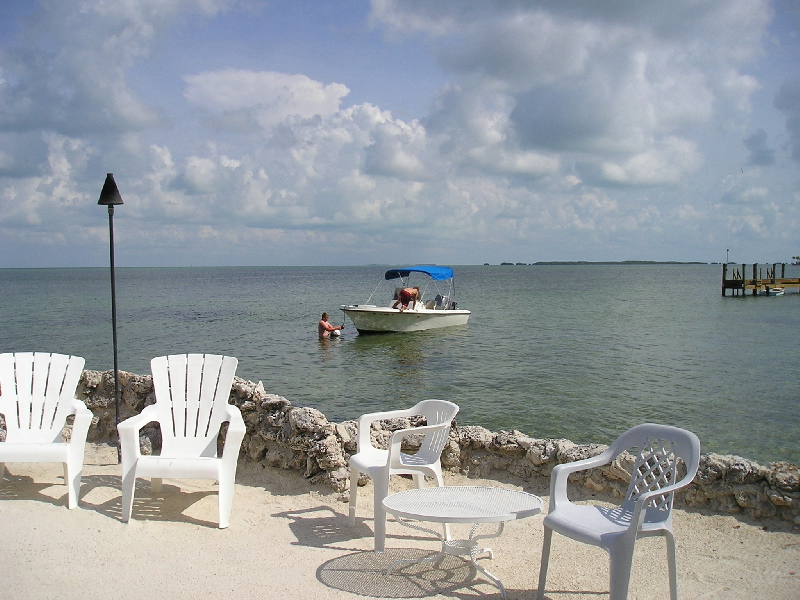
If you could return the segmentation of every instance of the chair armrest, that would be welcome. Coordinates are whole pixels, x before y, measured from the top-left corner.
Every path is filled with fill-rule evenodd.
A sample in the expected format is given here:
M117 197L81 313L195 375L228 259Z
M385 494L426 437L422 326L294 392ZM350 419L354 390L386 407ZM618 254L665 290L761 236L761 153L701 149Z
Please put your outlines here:
M641 529L646 513L646 507L650 500L655 497L667 495L688 486L693 480L696 474L696 472L687 473L682 479L675 483L656 490L648 491L641 494L634 503L634 510L628 531L633 535Z
M244 434L246 431L246 427L240 410L236 405L228 404L225 410L226 421L228 422L228 431L240 431Z
M695 474L691 474L691 476L687 475L677 482L656 490L648 491L641 494L635 502L634 509L634 515L632 521L632 526L640 527L642 519L644 515L646 506L653 497L664 496L675 492L687 486L693 481Z
M71 413L76 415L80 413L86 413L93 414L90 409L88 409L83 401L77 398L73 398L70 405Z
M599 467L610 463L614 457L613 449L609 448L598 455L584 459L567 463L560 464L553 468L551 475L551 485L549 505L549 512L553 512L559 503L568 503L567 487L569 475L573 473Z
M226 462L237 462L242 441L246 432L246 427L238 407L228 404L226 410L226 414L228 422L228 426L221 458Z
M86 407L85 403L78 399L73 399L70 408L74 418L71 437L71 440L81 441L78 443L84 443L88 434L88 430L91 425L94 415L92 411Z
M151 422L158 422L158 412L155 405L149 405L142 410L139 414L130 417L121 422L117 426L118 430L129 430L138 431L147 424Z
M124 457L126 453L133 451L133 456L140 457L140 449L138 437L138 432L147 424L154 421L158 421L158 411L155 405L149 405L142 410L139 414L130 417L117 425L120 442L121 451Z
M643 505L653 497L665 495L675 492L689 485L695 477L691 477L685 477L679 481L659 489L642 493L637 500L637 503L641 502Z
M357 447L359 451L371 445L371 438L370 431L372 423L378 421L387 419L409 417L418 414L416 411L409 409L399 410L370 413L361 415L357 421Z
M389 441L388 448L389 453L387 463L392 466L398 460L401 453L401 447L403 439L412 435L420 435L424 436L429 433L437 430L441 430L445 428L450 429L450 423L445 424L428 425L397 430L392 433Z

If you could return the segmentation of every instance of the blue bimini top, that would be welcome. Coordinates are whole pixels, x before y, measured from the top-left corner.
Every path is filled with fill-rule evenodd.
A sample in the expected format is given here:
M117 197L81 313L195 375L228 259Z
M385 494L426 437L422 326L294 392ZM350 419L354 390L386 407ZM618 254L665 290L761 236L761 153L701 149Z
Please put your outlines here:
M437 281L451 279L453 276L453 269L449 267L439 266L432 266L426 265L424 266L417 266L402 268L388 270L385 274L385 279L389 280L408 276L412 272L418 272L428 274L432 279Z

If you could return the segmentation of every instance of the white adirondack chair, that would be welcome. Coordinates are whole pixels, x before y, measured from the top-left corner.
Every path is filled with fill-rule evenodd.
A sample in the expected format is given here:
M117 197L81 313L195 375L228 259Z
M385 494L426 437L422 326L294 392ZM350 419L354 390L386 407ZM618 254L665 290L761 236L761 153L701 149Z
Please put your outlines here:
M132 512L136 477L151 478L152 491L160 491L162 478L191 479L210 479L219 482L219 528L225 528L229 525L238 455L245 432L245 426L239 409L228 402L238 360L233 357L205 354L186 354L157 357L150 361L156 398L155 404L146 407L141 413L118 424L121 445L122 471L122 521L129 522ZM161 428L162 446L160 455L142 455L140 450L139 431L150 422L158 422ZM229 422L222 455L218 456L217 444L219 433L223 422Z
M357 424L357 453L349 458L350 475L349 518L351 526L355 524L359 473L365 473L373 479L374 513L374 550L383 553L385 546L386 512L381 501L389 494L390 476L394 474L411 474L418 488L423 487L425 475L435 478L437 486L443 486L440 457L448 437L451 424L459 409L456 404L442 400L431 399L422 401L408 409L366 414L359 418ZM372 423L379 420L411 417L421 415L426 418L427 425L397 430L392 433L387 449L376 448L372 443L370 431ZM412 436L425 436L419 449L415 454L402 453L401 446L403 439ZM445 535L449 539L449 527L445 525Z
M0 353L0 412L4 416L7 430L5 442L0 443L0 480L4 475L6 462L56 462L64 464L64 479L68 489L67 507L72 509L78 506L86 437L94 414L82 402L74 397L85 362L82 357L45 353ZM68 441L62 435L69 415L75 415Z

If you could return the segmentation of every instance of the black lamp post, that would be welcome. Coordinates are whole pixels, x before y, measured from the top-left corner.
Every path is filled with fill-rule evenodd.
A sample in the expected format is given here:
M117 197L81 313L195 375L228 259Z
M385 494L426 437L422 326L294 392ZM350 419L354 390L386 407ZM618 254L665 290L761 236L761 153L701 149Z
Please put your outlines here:
M113 225L114 206L124 204L112 174L108 173L99 198L98 205L104 205L108 207L110 246L110 267L112 312L113 346L114 377L115 387L115 424L119 425L120 415L120 401L118 367L117 342L116 311L114 258L114 248ZM118 461L121 461L119 441L117 445L118 453Z

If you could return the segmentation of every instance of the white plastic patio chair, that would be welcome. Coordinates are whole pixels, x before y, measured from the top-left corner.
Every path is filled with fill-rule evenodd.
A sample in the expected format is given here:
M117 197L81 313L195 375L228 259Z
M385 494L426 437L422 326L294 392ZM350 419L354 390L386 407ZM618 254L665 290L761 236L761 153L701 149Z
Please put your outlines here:
M425 486L425 476L433 477L438 487L444 485L441 471L440 456L448 437L451 424L459 409L457 405L447 401L432 399L421 401L409 409L365 414L357 420L357 453L349 458L350 474L349 513L350 524L355 525L359 473L367 474L373 481L374 509L374 549L381 553L385 547L386 512L381 501L388 495L390 475L411 474L418 489ZM376 448L372 443L370 432L372 423L381 420L413 417L423 415L428 423L424 426L407 428L394 431L391 435L387 449ZM403 439L411 436L424 436L419 449L415 454L406 454L400 450ZM449 540L449 530L445 528L446 535Z
M621 435L606 451L595 457L556 466L552 471L549 513L544 519L544 538L538 589L538 600L544 599L546 579L552 535L554 531L575 540L603 548L610 555L610 600L623 600L627 598L635 543L638 538L658 535L666 537L670 592L671 600L677 600L677 580L674 536L672 532L672 511L674 492L690 484L698 470L700 455L700 441L694 433L674 427L648 423L633 427ZM567 497L568 476L572 473L609 464L624 451L635 448L635 462L630 483L623 502L617 507L572 504ZM685 465L685 474L679 479L679 461ZM662 566L660 561L653 563L653 570L661 570Z
M82 402L74 397L85 362L83 357L38 352L34 353L0 353L0 410L6 421L6 441L0 444L0 479L4 478L5 462L59 462L64 464L64 480L68 488L67 506L72 509L78 506L86 437L94 414ZM70 414L75 416L68 442L64 440L62 434Z
M228 402L238 360L232 357L206 354L187 354L156 357L150 362L156 399L155 404L147 406L141 413L118 424L121 447L122 469L122 520L127 523L131 517L137 477L152 478L151 488L155 493L161 489L162 478L217 480L219 484L219 528L226 528L229 524L238 456L245 431L245 426L239 409ZM160 455L142 455L140 450L139 431L150 422L159 422L162 438L162 446ZM222 455L218 456L218 436L223 422L229 422Z

